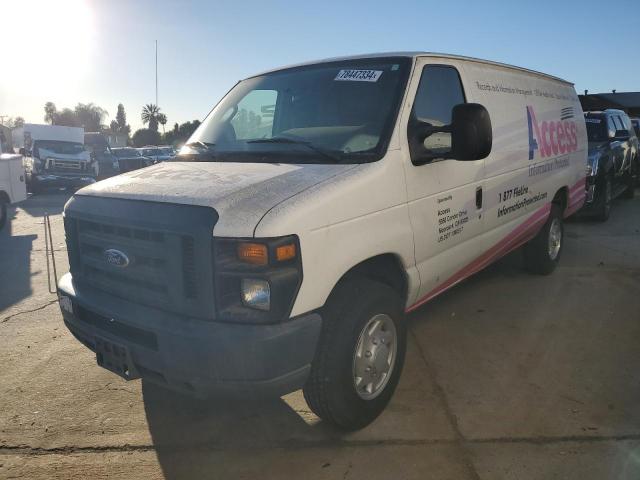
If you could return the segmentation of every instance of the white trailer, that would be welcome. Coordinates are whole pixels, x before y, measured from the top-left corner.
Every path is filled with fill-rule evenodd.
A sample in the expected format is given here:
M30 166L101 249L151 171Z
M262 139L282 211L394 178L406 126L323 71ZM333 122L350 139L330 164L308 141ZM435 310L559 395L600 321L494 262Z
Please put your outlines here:
M13 145L24 157L27 187L34 193L46 187L62 187L77 188L94 182L97 175L97 166L84 146L84 128L51 125L25 124L21 127L15 128L12 132Z
M7 211L8 205L19 202L26 199L25 176L22 158L20 155L6 154L2 154L2 148L0 145L0 230L3 228L7 220Z

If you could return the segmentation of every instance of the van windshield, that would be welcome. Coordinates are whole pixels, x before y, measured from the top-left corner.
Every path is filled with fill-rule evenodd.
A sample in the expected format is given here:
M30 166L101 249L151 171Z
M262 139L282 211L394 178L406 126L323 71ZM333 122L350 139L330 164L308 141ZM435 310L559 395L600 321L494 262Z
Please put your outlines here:
M62 141L48 140L38 140L34 142L34 152L38 152L38 150L46 150L51 153L69 155L75 155L84 152L84 145L81 143Z
M410 67L410 58L376 58L326 63L292 68L250 78L238 83L212 111L192 136L177 161L188 160L191 155L197 160L296 163L359 163L378 160L385 152L394 125Z

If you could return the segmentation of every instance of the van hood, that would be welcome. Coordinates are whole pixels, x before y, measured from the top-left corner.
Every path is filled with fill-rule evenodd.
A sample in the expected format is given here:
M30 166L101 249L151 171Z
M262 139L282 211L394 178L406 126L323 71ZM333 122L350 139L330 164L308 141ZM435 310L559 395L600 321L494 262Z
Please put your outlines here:
M110 178L81 189L77 194L98 197L129 199L210 207L217 211L220 218L214 229L216 236L252 237L261 218L271 209L280 203L313 186L358 167L358 165L310 164L237 163L215 162L208 163L180 162L166 162Z

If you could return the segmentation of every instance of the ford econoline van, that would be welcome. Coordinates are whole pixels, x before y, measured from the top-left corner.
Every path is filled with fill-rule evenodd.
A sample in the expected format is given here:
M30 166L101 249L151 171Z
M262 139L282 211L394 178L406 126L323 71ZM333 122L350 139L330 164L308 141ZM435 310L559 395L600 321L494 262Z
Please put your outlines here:
M96 353L97 363L127 379L140 378L195 395L215 395L219 392L261 392L278 396L302 388L309 406L319 417L344 429L359 429L374 420L389 402L402 372L407 336L405 315L521 245L528 270L538 274L551 274L560 259L564 243L563 220L581 207L585 197L587 138L583 113L572 83L545 74L488 61L431 53L401 53L339 58L273 70L242 80L217 104L174 160L101 181L77 192L66 205L64 215L70 270L58 283L59 301L66 326L81 342Z

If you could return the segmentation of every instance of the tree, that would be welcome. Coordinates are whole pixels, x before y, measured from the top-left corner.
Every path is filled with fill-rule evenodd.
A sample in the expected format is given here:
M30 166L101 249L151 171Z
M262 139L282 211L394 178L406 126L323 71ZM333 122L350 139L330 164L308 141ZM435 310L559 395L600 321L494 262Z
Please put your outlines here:
M23 117L19 116L18 116L13 119L13 125L15 128L24 126L25 121Z
M177 145L186 142L200 124L201 121L195 120L191 122L186 122L180 125L174 123L174 129L164 134L163 139L164 143L168 144Z
M157 119L158 123L162 125L163 131L163 135L165 132L165 126L168 120L167 121L167 117L164 113L160 113L157 115Z
M159 132L149 129L139 129L133 134L132 139L133 145L136 147L142 147L146 145L159 145L161 140Z
M120 133L124 133L129 134L131 129L130 128L126 121L126 115L125 110L123 104L119 103L117 107L116 121L118 126L118 130Z
M73 127L79 126L77 116L75 111L65 107L62 111L58 111L55 116L54 123L57 125Z
M103 120L108 114L108 112L102 108L92 103L85 104L79 103L74 107L78 125L84 128L86 132L96 132L101 130Z
M144 125L148 125L149 130L156 131L157 133L158 127L158 116L160 113L160 109L157 105L153 104L147 104L143 107L141 115L141 119Z
M50 101L45 103L44 108L45 113L44 120L46 122L53 125L56 117L57 111L56 105L52 102L51 103Z
M113 133L118 133L119 131L119 125L117 121L116 120L112 120L110 123L110 131Z

